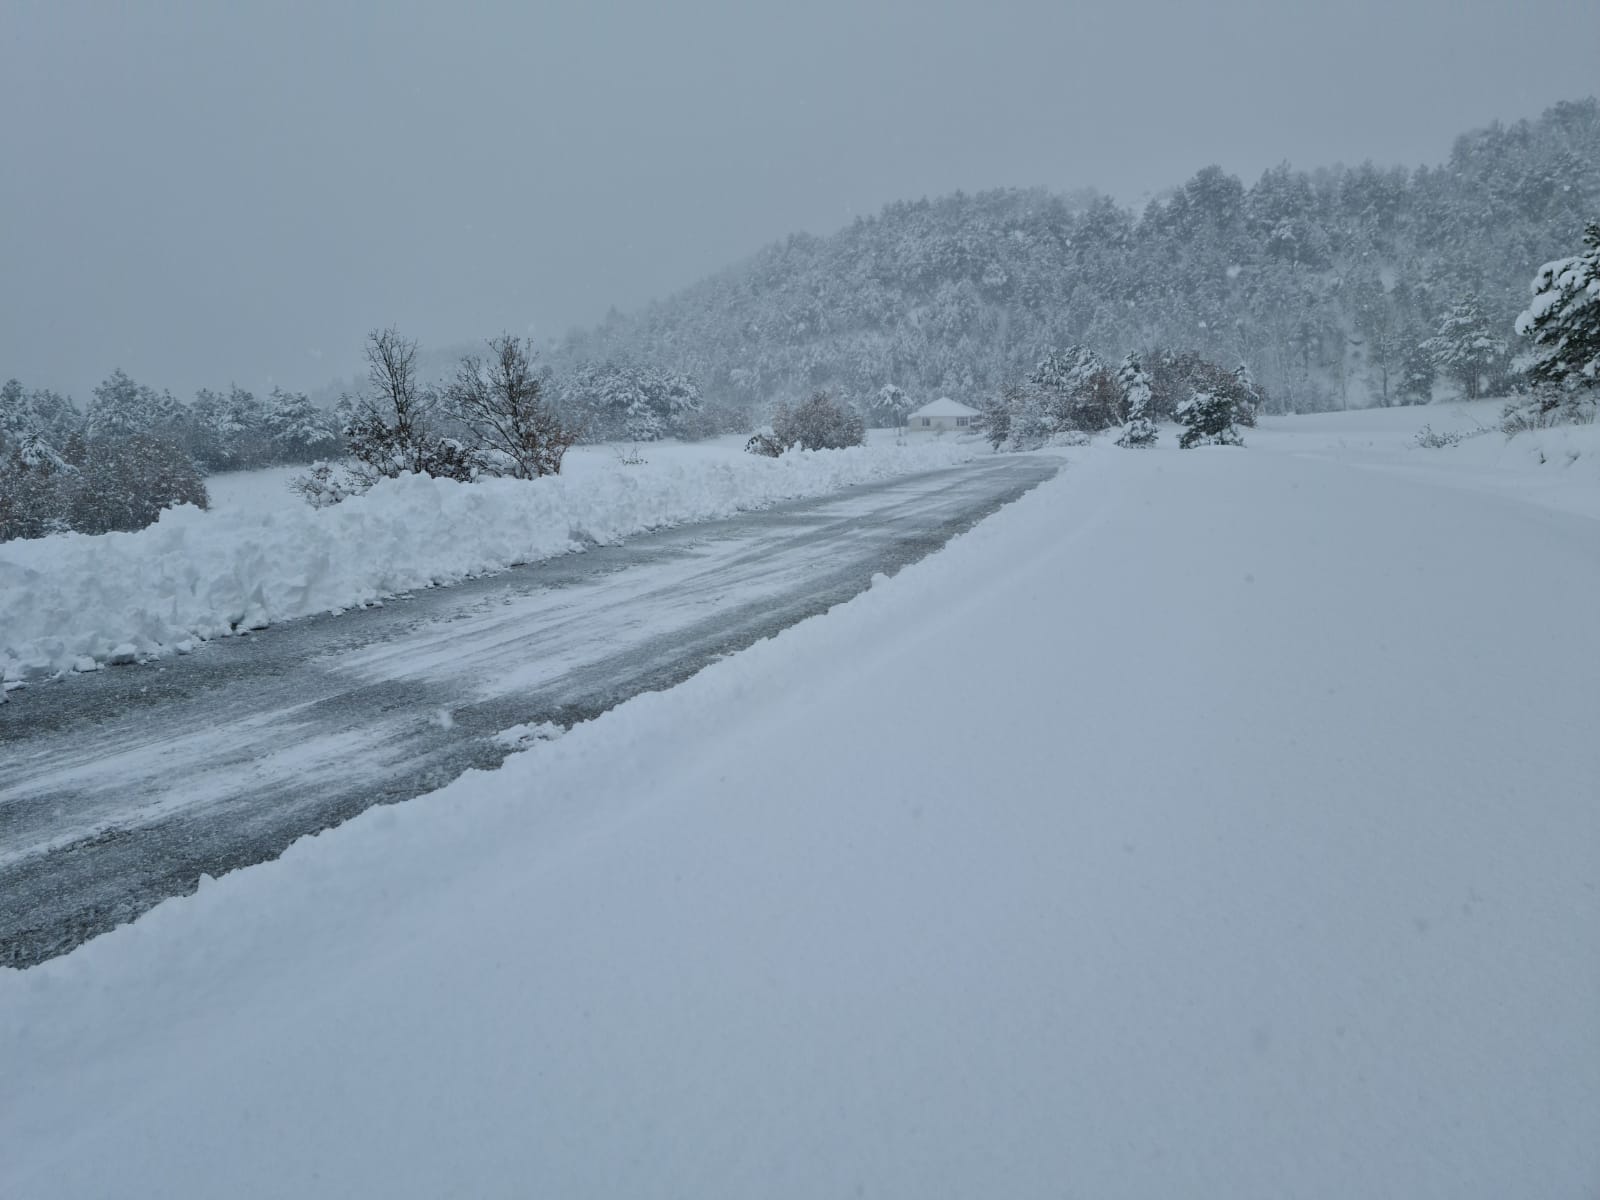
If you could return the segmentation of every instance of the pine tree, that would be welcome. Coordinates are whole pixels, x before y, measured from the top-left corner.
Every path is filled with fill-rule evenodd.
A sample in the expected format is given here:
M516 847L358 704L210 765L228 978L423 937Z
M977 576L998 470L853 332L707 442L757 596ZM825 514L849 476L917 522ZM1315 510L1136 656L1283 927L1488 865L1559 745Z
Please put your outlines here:
M651 367L612 362L583 364L563 383L561 406L572 423L581 427L586 440L646 442L689 432L702 408L700 389L692 376Z
M1244 446L1243 440L1235 426L1236 407L1234 399L1226 394L1195 391L1188 400L1178 406L1176 415L1186 428L1179 440L1180 447L1185 449L1200 445Z
M279 462L305 462L320 456L336 453L339 448L338 428L331 416L314 405L306 394L274 388L264 406L262 427L270 439L273 457Z
M1419 343L1410 347L1402 358L1399 378L1395 388L1396 394L1403 403L1421 405L1431 403L1433 386L1437 376L1437 369L1425 343Z
M9 442L16 442L33 431L31 418L32 414L25 408L25 395L21 382L13 377L0 386L0 450Z
M1265 393L1256 382L1247 364L1241 361L1233 371L1233 380L1237 393L1236 398L1238 423L1249 428L1255 428L1257 416L1266 403Z
M1425 344L1436 366L1456 378L1462 385L1466 400L1474 400L1480 397L1484 377L1505 353L1506 344L1492 334L1488 320L1477 297L1469 294L1450 309L1441 322L1435 336Z
M1035 366L1026 383L1037 392L1050 427L1045 436L1070 430L1097 432L1119 422L1117 410L1121 396L1114 377L1098 354L1083 346L1073 346L1064 351L1052 351Z
M1523 370L1534 384L1567 391L1600 387L1600 223L1589 223L1585 233L1586 253L1546 264L1537 273L1532 283L1533 298L1528 308L1516 319L1516 331L1533 343Z
M271 457L271 439L266 427L266 411L252 392L232 384L226 394L201 388L189 410L186 441L191 452L204 466L213 471L251 468L263 465Z
M1130 351L1118 370L1118 382L1123 394L1127 420L1116 444L1128 448L1148 447L1158 439L1157 428L1149 415L1151 396L1150 382L1136 353Z
M65 514L72 530L93 534L141 529L156 521L164 508L179 504L208 508L207 490L198 468L174 443L146 434L135 434L128 437L89 441L85 463L72 478L72 492Z
M988 396L983 402L980 427L993 448L997 451L1011 439L1011 410L1008 394L1003 393Z
M88 435L93 438L128 437L136 434L163 431L178 414L169 393L164 397L147 386L136 383L119 368L95 388L86 421Z
M0 448L0 542L16 538L38 538L67 529L66 508L76 470L38 434L30 433L9 449Z
M909 395L901 388L893 384L887 384L878 390L874 399L874 411L877 419L887 421L892 427L899 428L905 424L905 418L913 408Z
M1051 395L1030 381L1008 386L1004 391L1010 414L1009 421L1010 445L1013 450L1032 450L1041 447L1057 430Z

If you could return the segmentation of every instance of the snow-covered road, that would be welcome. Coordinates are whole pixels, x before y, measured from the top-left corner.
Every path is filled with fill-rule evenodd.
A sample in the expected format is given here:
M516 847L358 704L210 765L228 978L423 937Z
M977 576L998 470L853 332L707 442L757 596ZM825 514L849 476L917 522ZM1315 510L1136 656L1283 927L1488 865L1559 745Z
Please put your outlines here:
M707 663L860 592L877 572L894 572L1054 473L1059 459L997 458L711 523L693 525L391 602L383 608L301 620L257 635L214 642L190 656L28 689L0 711L5 760L0 777L0 963L22 965L61 951L212 875L270 857L294 840L380 802L399 800L441 786L469 767L493 767L518 743L495 735L517 725L583 721L642 691L671 686Z
M1561 467L1556 490L1510 491L1462 456L1393 446L1396 471L1315 431L1407 416L1343 414L1326 422L1272 422L1244 450L1076 449L1059 475L852 601L412 802L376 808L35 968L0 976L0 1195L34 1198L216 1196L1173 1197L1593 1200L1600 1169L1600 739L1598 523L1582 515L1588 478ZM351 647L366 687L406 687L398 661ZM442 670L453 652L425 626L416 632Z

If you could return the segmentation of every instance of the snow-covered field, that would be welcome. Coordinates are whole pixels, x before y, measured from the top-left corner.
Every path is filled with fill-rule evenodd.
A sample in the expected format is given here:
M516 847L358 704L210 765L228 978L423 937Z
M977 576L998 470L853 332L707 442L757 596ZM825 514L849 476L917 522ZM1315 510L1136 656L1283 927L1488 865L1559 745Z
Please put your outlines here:
M23 1196L870 1196L1593 1197L1600 1174L1600 794L1600 630L1588 612L1600 585L1594 520L1515 498L1466 453L1449 488L1436 485L1452 451L1407 452L1402 444L1430 412L1272 421L1241 450L1077 450L1063 475L857 600L423 799L366 814L34 970L0 974L0 1194Z
M1263 419L1262 427L1246 436L1251 447L1322 456L1445 486L1495 492L1519 500L1600 518L1600 424L1559 426L1507 436L1499 430L1503 399L1422 407L1379 409ZM1437 436L1460 435L1458 444L1430 447L1419 445L1416 436L1425 427Z
M309 509L288 487L294 467L219 476L209 481L214 510L172 509L155 525L137 533L94 536L70 534L0 545L0 679L15 680L186 651L194 642L317 612L347 608L420 587L438 585L628 536L650 528L717 517L790 499L820 495L859 483L951 465L989 448L972 438L896 445L891 431L879 431L869 445L848 450L794 453L775 461L742 453L743 438L721 438L707 443L575 448L562 475L528 483L504 480L468 485L416 477L384 482L367 495L319 512Z

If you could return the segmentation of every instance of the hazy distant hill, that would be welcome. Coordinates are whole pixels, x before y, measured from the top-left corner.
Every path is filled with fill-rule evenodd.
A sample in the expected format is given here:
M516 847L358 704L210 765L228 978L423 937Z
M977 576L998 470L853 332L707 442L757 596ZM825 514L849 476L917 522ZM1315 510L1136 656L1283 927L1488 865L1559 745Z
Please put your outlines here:
M648 309L570 336L551 358L558 374L585 360L649 363L696 376L707 399L759 409L824 387L859 401L892 382L919 399L941 393L977 397L1025 370L1051 348L1083 343L1112 358L1134 348L1192 348L1228 365L1245 360L1281 407L1304 409L1383 402L1394 395L1400 366L1451 305L1474 292L1506 339L1536 266L1579 246L1585 222L1600 217L1600 105L1593 98L1556 105L1537 119L1465 134L1442 167L1338 167L1309 172L1274 167L1251 186L1209 167L1138 215L1108 200L1013 189L898 203L829 237L792 236Z

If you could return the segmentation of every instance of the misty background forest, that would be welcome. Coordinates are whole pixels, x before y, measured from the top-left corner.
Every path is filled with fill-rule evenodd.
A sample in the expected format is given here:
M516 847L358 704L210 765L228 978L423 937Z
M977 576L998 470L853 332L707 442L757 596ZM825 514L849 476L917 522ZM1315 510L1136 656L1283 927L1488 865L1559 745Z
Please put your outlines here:
M667 299L525 352L521 423L545 423L556 442L691 439L758 428L821 393L860 422L895 426L914 406L944 394L985 409L993 443L1021 449L1065 428L1095 431L1127 420L1126 400L1111 384L1130 354L1141 360L1154 388L1151 418L1170 419L1193 391L1235 390L1240 412L1296 413L1507 395L1525 388L1513 326L1539 264L1577 250L1585 224L1600 207L1600 104L1593 98L1556 104L1537 118L1462 134L1442 166L1271 168L1252 184L1209 166L1136 212L1100 194L1009 189L899 202L830 236L793 235ZM303 392L202 387L189 401L114 368L85 402L11 378L0 389L0 538L143 528L169 503L206 503L205 473L352 456L391 476L408 462L450 462L451 478L495 473L498 451L469 436L477 426L452 399L483 346L422 347L389 330L408 345L404 399L432 421L406 446L408 417L374 418L374 401L393 389L382 375ZM318 504L348 493L324 465L305 494Z
M829 237L793 236L659 304L568 337L550 359L558 372L586 361L646 361L695 377L708 401L751 411L822 388L863 404L889 384L917 396L982 397L1029 370L1050 352L1081 344L1112 360L1131 351L1192 350L1229 368L1245 362L1279 413L1426 402L1438 388L1497 394L1509 385L1514 316L1526 306L1530 279L1541 262L1574 252L1600 205L1600 107L1592 98L1556 105L1537 118L1465 133L1439 166L1275 168L1250 183L1208 167L1137 213L1105 197L1010 190L900 202ZM1482 378L1442 379L1443 351L1425 349L1454 315L1462 314L1509 351L1486 360Z

